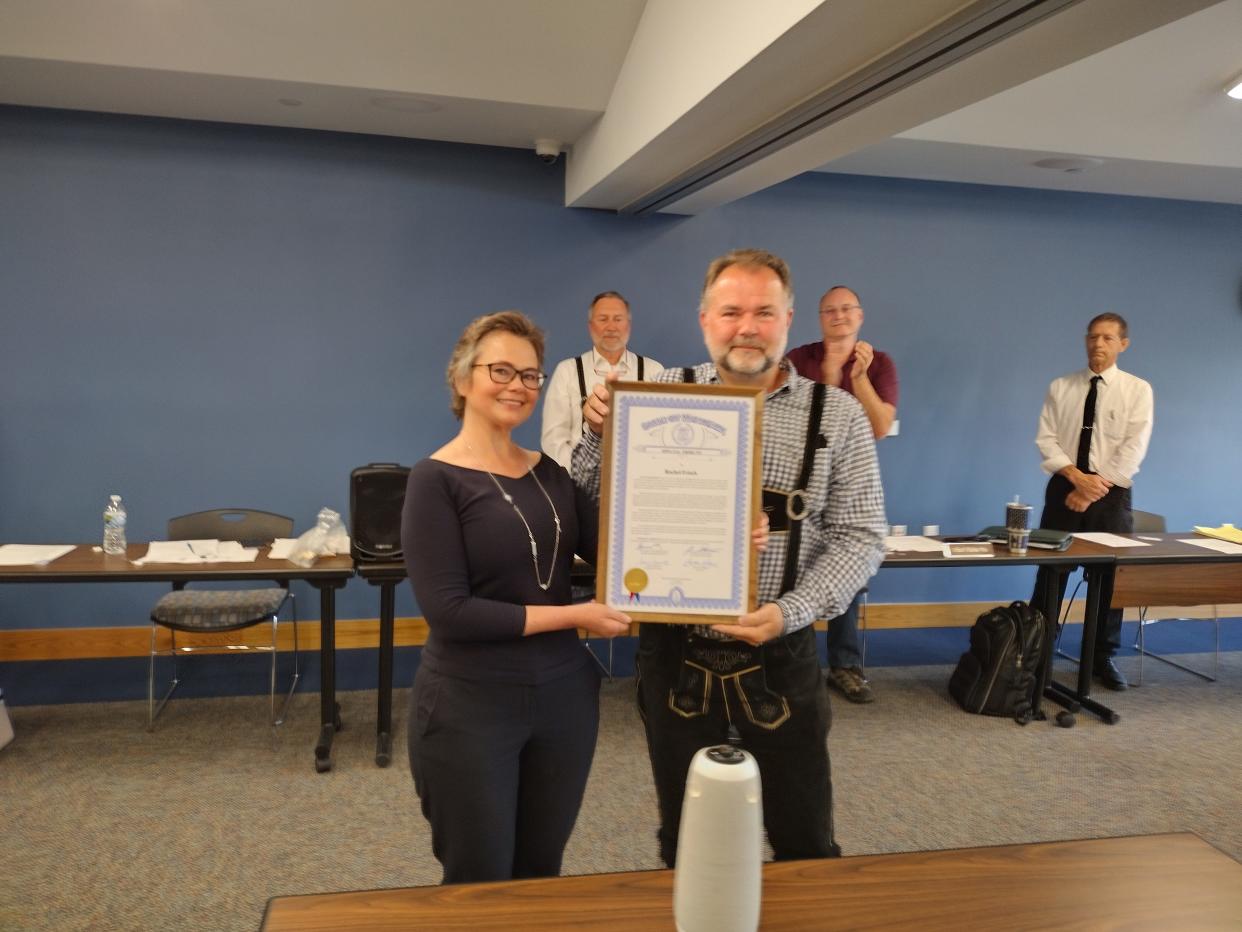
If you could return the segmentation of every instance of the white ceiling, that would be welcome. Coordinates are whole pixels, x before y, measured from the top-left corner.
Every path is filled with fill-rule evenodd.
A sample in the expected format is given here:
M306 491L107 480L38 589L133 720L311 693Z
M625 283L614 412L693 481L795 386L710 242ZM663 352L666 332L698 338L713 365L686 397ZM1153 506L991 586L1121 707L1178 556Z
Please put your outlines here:
M1122 43L824 165L824 171L1242 203L1242 103L1222 93L1227 84L1242 80L1242 0L1228 0ZM1034 166L1035 161L1062 155L1100 159L1103 163L1077 172L1052 171Z
M1242 71L1242 0L1051 0L1030 26L883 94L803 135L755 149L751 143L821 96L846 93L865 75L992 11L1024 6L1011 0L788 0L767 4L733 0L692 0L0 0L0 103L341 131L529 148L537 138L556 138L567 150L566 204L631 210L670 190L659 208L683 213L704 210L810 169L1242 202L1242 105L1219 92L1227 79ZM1073 175L1030 168L1030 161L1048 154L1100 156L1104 165ZM728 166L709 174L702 165Z

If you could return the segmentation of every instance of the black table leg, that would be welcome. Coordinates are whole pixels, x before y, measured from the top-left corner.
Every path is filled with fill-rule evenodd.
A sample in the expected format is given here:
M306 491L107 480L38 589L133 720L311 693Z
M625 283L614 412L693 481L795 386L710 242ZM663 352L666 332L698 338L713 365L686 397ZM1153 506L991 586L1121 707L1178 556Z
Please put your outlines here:
M393 663L394 657L395 591L396 582L381 582L380 587L380 629L376 760L377 766L384 767L389 765L391 758L391 735Z
M1068 700L1077 704L1101 718L1106 724L1115 724L1120 721L1120 715L1090 697L1094 661L1095 639L1101 612L1106 611L1111 604L1113 584L1113 568L1111 564L1106 566L1089 566L1084 568L1087 581L1087 602L1085 611L1076 692L1055 681L1049 684L1049 698L1068 705Z
M320 656L321 698L321 726L319 738L315 748L315 771L322 773L332 769L332 745L335 733L342 725L339 706L336 701L335 692L335 587L331 582L320 586L321 606Z
M1054 698L1049 695L1052 673L1054 649L1053 645L1060 608L1061 580L1065 574L1057 568L1049 567L1045 573L1038 575L1044 582L1042 590L1037 594L1038 602L1037 608L1041 611L1044 619L1044 637L1046 647L1041 667L1038 673L1040 686L1036 693L1033 714L1035 720L1045 720L1046 716L1042 708L1043 698Z

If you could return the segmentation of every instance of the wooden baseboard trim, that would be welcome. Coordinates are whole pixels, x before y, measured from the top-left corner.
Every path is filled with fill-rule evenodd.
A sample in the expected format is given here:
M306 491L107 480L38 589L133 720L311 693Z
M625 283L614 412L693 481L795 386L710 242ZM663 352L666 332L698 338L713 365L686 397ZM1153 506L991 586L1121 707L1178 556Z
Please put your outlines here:
M151 630L149 626L24 629L0 631L0 660L63 660L144 657L149 654ZM252 628L220 634L177 634L177 644L208 648L221 644L219 653L228 652L222 645L231 644L265 646L271 644L269 630L264 624ZM338 619L336 626L337 649L374 648L379 645L379 619ZM395 646L416 646L425 643L428 628L421 616L395 619L394 640ZM298 649L317 651L321 645L319 620L297 622ZM293 623L282 621L279 627L277 645L282 652L294 650ZM167 649L171 640L167 629L157 629L157 648Z
M146 657L150 647L150 626L0 630L0 661L68 660ZM968 627L996 602L968 602L964 603L869 603L866 609L866 625L869 630L891 630L919 628ZM375 618L337 620L336 641L338 649L377 648L379 643L379 620ZM202 647L239 643L254 646L271 644L267 627L259 626L221 635L178 635L178 643ZM1242 603L1195 608L1177 607L1148 608L1148 620L1191 617L1202 618L1223 618L1242 617ZM422 617L402 617L395 620L394 643L398 647L421 646L426 640L428 628ZM319 650L319 620L298 622L298 642L301 650ZM278 641L279 650L292 650L294 645L292 623L281 622ZM1069 622L1081 622L1085 601L1077 600L1070 605ZM167 648L169 641L168 630L159 628L157 646ZM1127 609L1126 620L1137 620L1139 611ZM816 622L817 629L826 630L826 622Z

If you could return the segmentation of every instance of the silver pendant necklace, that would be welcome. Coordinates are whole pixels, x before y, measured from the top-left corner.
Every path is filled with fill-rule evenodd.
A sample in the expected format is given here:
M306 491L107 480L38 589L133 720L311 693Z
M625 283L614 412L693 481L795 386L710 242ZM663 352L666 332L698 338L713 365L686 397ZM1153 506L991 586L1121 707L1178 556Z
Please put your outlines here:
M555 528L554 546L547 581L541 580L538 562L538 546L530 526L522 511L510 494L506 492L492 472L483 467L483 471L487 473L505 501L513 508L526 530L530 545L536 581L541 590L548 591L554 576L561 535L561 523L554 504L531 467L527 468L527 473L534 481L547 501L552 512ZM478 462L483 463L468 442L465 447Z

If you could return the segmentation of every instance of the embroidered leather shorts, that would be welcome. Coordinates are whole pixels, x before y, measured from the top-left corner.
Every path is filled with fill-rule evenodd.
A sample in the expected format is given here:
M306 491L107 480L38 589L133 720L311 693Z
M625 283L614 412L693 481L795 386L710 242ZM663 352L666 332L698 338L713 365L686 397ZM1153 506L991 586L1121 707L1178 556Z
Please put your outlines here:
M721 641L709 639L687 632L684 640L682 662L676 682L669 691L669 709L683 718L694 718L707 714L712 702L714 690L719 690L729 716L742 715L754 725L769 730L777 729L790 718L790 705L786 698L768 688L762 647L754 647L739 641Z

